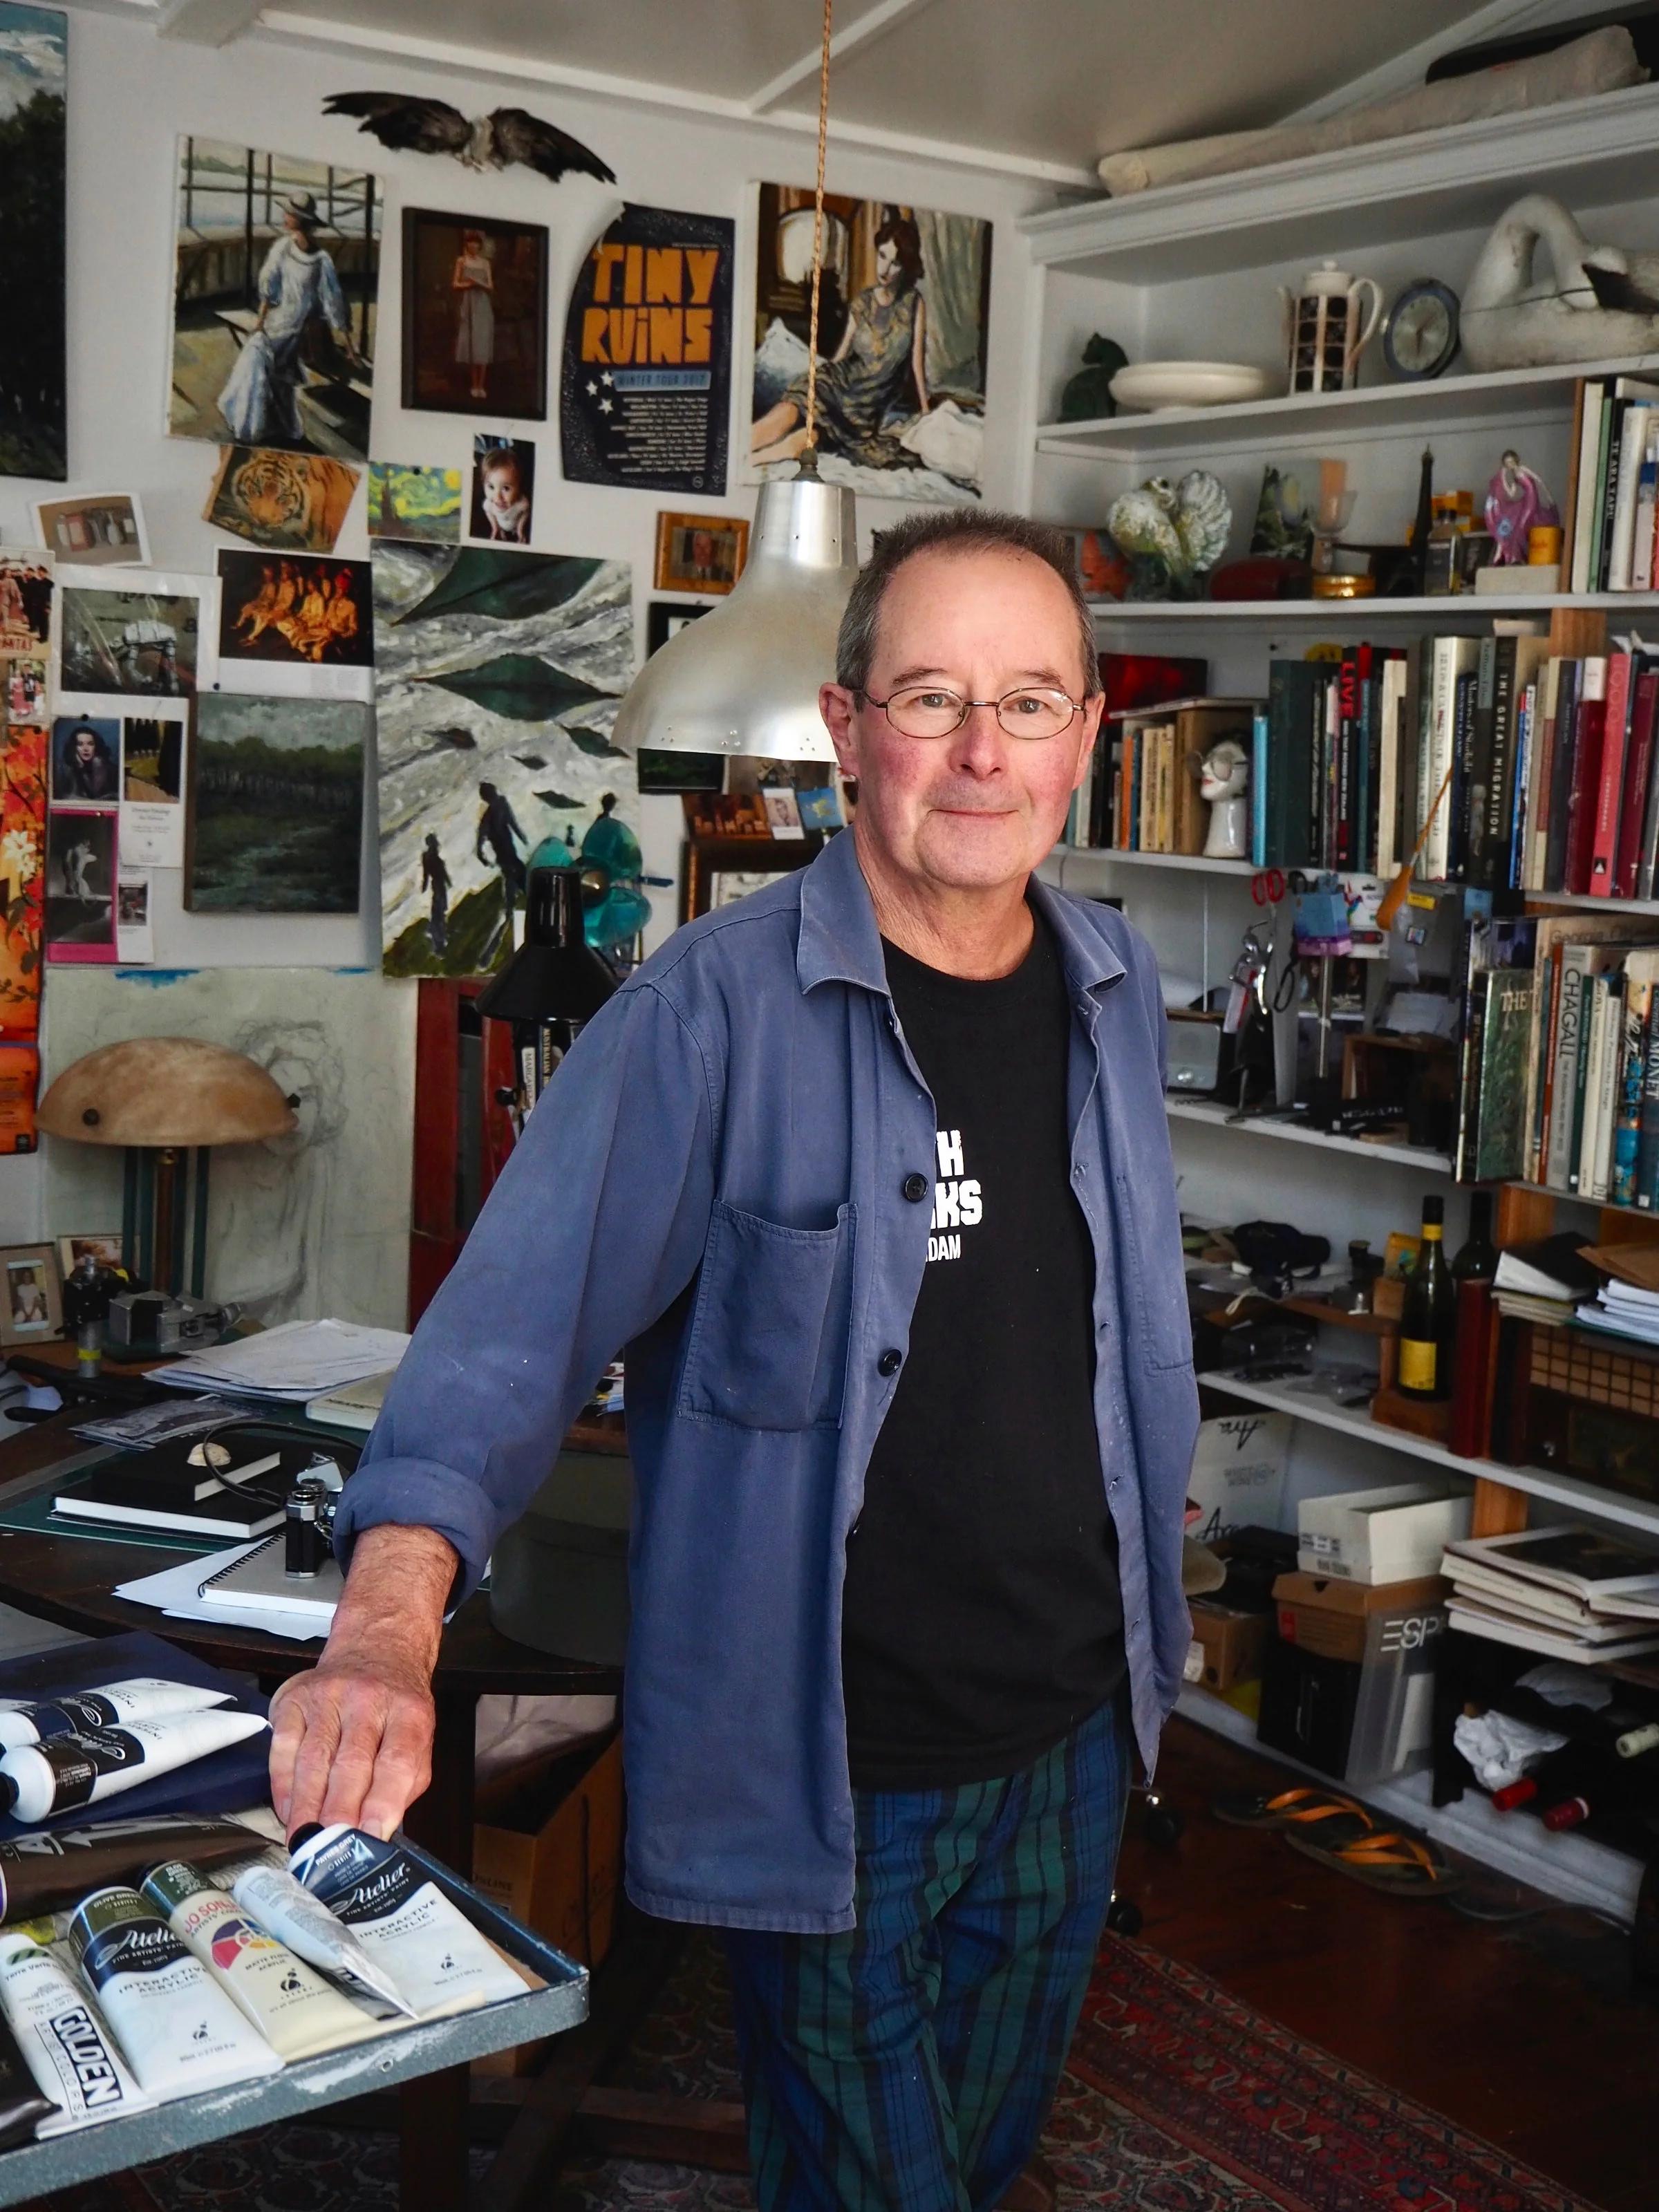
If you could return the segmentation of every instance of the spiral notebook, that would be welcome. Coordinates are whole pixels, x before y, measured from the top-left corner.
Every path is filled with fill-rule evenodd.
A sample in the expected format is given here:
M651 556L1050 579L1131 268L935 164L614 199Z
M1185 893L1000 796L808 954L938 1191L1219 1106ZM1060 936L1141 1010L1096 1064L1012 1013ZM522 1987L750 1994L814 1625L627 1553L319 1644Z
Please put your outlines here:
M251 1626L274 1613L297 1618L326 1630L343 1589L343 1575L336 1559L327 1557L315 1577L290 1577L285 1571L285 1534L278 1534L199 1582L196 1593L202 1605L218 1615Z

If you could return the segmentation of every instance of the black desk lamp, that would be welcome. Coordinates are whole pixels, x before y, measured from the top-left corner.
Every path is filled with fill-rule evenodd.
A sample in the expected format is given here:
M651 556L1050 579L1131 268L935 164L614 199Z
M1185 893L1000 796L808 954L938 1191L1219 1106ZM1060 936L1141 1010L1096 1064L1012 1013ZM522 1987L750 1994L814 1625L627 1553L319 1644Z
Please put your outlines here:
M513 1024L519 1072L514 1103L521 1115L534 1103L580 1026L595 1014L617 988L617 980L604 959L586 944L583 928L580 874L575 868L540 867L531 870L527 878L526 939L503 969L477 997L479 1014Z

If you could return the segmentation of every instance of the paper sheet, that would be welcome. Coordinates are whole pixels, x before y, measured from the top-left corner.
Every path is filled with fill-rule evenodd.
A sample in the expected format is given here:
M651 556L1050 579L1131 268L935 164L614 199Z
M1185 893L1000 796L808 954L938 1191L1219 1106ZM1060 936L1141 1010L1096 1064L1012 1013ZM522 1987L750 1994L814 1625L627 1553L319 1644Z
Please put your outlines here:
M410 1341L407 1333L324 1318L316 1322L292 1322L218 1346L156 1371L158 1379L181 1389L222 1390L239 1395L301 1401L396 1367Z
M321 1640L327 1633L326 1626L307 1621L291 1613L277 1610L255 1616L250 1610L239 1610L234 1620L224 1612L203 1603L198 1591L209 1575L230 1568L268 1540L262 1537L247 1543L233 1546L206 1559L198 1555L158 1572L134 1579L118 1587L112 1595L129 1601L157 1608L167 1617L256 1628L293 1641Z

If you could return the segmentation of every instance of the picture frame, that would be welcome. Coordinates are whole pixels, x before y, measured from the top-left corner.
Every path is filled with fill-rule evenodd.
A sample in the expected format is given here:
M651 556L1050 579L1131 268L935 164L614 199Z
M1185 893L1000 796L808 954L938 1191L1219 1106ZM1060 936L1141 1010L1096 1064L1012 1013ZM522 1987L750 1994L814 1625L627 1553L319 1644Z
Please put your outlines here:
M689 839L686 845L681 920L688 921L712 910L716 904L730 902L721 896L721 878L773 876L804 866L821 850L823 838L813 832L803 836L776 839L764 835Z
M549 232L544 225L408 207L403 216L401 399L405 410L492 416L503 422L545 420L550 331Z
M647 657L653 654L682 629L713 610L706 605L681 605L672 600L653 600L647 602Z
M51 1340L60 1334L62 1327L61 1284L53 1246L50 1242L0 1249L0 1347L15 1347Z
M730 592L741 575L746 557L750 526L746 518L719 514L696 514L664 510L658 516L653 588L701 595L720 595Z
M58 558L86 566L149 566L149 544L141 503L136 493L82 493L33 503L30 509L37 542Z
M124 1268L122 1232L116 1229L106 1232L74 1233L59 1236L56 1240L58 1263L62 1276L65 1280L85 1252L91 1251L106 1268Z

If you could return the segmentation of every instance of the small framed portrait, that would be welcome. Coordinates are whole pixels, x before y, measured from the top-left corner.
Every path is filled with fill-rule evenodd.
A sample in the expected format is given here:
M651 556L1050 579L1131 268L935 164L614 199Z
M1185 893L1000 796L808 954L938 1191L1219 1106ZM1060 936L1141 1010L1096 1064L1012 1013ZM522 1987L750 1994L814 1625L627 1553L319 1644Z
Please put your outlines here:
M823 841L815 836L775 839L763 835L690 839L686 846L683 920L688 921L750 894L775 875L805 866L817 853Z
M532 535L536 449L532 442L482 434L475 438L469 528L471 537L491 542L528 546Z
M544 226L409 208L403 218L403 308L402 402L405 409L542 422L546 416L549 233Z
M38 540L59 557L85 566L149 565L149 545L142 508L136 495L122 494L82 495L33 503L32 510Z
M653 654L682 629L712 611L704 605L681 605L671 601L653 600L647 604L647 656Z
M66 1279L82 1258L90 1253L104 1268L119 1269L124 1267L121 1234L118 1230L107 1232L63 1235L57 1239L57 1255L61 1273Z
M686 514L664 511L658 517L653 585L657 590L712 595L731 592L742 572L746 553L750 526L746 519L725 515Z
M112 805L120 797L120 734L118 720L114 717L62 715L52 725L51 799L53 807Z
M49 1243L0 1249L0 1346L16 1346L52 1338L60 1332L62 1322L60 1284L53 1247Z

